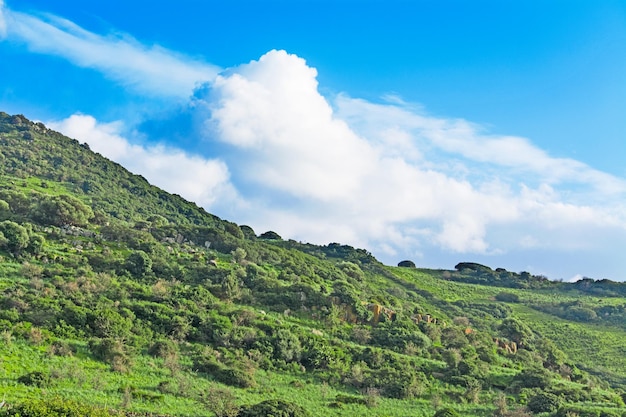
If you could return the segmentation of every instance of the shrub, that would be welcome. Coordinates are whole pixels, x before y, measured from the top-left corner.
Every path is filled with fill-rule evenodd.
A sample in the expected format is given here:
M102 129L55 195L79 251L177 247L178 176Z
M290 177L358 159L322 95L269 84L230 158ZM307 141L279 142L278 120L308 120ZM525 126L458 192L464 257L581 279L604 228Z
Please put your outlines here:
M518 345L526 343L533 338L533 333L531 329L522 321L516 318L505 318L499 328L499 329L505 337L512 341L516 342Z
M459 415L454 409L448 408L444 408L439 410L434 414L434 417L459 417Z
M28 232L26 228L12 221L7 220L0 223L0 232L4 237L2 240L3 246L13 253L17 254L28 246L29 240Z
M277 417L309 417L310 413L298 405L281 400L268 400L257 404L243 407L237 416L240 417L264 417L268 416Z
M528 368L523 370L519 374L515 376L514 380L517 385L523 388L537 388L544 389L551 385L551 373L543 368Z
M489 272L493 270L489 267L481 264L470 262L462 262L455 265L455 269L459 271L466 270L464 269L475 271L485 272Z
M74 347L70 345L67 341L61 340L56 340L50 345L49 352L51 355L58 356L72 356L75 352Z
M558 409L559 410L555 413L555 417L568 417L572 416L583 417L619 417L624 415L620 410L614 409L613 410L609 409L587 408L583 406L577 405L564 405Z
M105 409L92 407L72 400L57 398L52 399L38 400L31 400L14 405L0 413L4 417L57 417L61 416L66 417L109 417L116 416L121 417L121 414L112 412Z
M500 292L494 297L497 301L513 303L517 303L521 300L520 299L518 295L510 292Z
M138 277L142 277L152 271L152 261L150 257L143 251L139 250L134 252L130 254L126 261L125 267L133 276Z
M36 371L20 376L17 380L17 382L26 385L40 387L40 388L45 387L49 387L51 383L51 378L49 374L38 371Z
M236 368L231 368L224 365L211 358L199 357L194 362L194 368L200 372L210 375L217 381L232 386L242 388L248 388L256 385L253 369L247 370L243 370Z
M94 356L98 359L110 364L113 370L119 372L127 372L132 365L132 361L128 354L127 354L125 345L119 340L108 338L103 339L92 339L89 343L89 347Z
M417 267L416 266L416 265L413 261L409 260L404 260L398 263L398 267L413 268Z
M165 359L177 356L178 352L177 345L173 341L169 340L158 340L149 348L148 353L152 356L163 359Z
M419 349L428 349L431 345L431 340L412 323L396 321L397 322L387 322L381 323L372 330L372 342L383 347L387 347L403 353L410 342L413 346Z
M575 321L582 322L588 322L596 320L598 317L595 311L588 308L574 306L566 309L565 314L565 318Z
M259 237L259 239L270 240L282 240L282 238L280 235L273 231L269 231L262 233Z
M92 209L81 201L74 197L69 195L58 195L60 196L44 197L34 209L34 218L43 225L52 225L61 226L68 225L83 226L88 224L88 220L94 217Z
M256 383L253 372L247 372L239 369L233 368L223 368L214 374L215 379L224 384L240 388L247 388L254 387Z
M544 392L545 393L540 393L530 399L527 405L528 409L534 413L549 412L555 411L560 407L561 403L561 399L555 395L550 393Z
M202 400L208 409L215 414L216 417L236 417L238 414L240 409L236 404L236 395L229 389L225 389L210 387L206 394L202 396Z

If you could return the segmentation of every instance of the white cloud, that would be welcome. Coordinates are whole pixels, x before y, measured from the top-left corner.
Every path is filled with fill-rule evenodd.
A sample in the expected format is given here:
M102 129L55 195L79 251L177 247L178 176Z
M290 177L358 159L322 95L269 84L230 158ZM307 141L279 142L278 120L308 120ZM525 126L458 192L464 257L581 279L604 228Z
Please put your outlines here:
M377 104L340 95L331 102L320 94L317 87L316 71L300 58L282 51L270 51L258 60L221 74L196 104L209 110L207 136L231 145L235 152L238 168L232 172L241 185L254 190L259 197L253 212L239 214L249 224L275 229L292 238L324 243L333 240L393 253L419 252L420 248L438 246L453 252L492 254L529 247L567 248L574 241L595 245L593 235L605 235L609 231L626 229L626 216L621 203L626 186L623 180L595 170L578 161L552 157L523 138L486 135L480 128L462 120L449 120L426 115L420 108L395 99L385 104ZM594 194L594 205L580 204Z
M586 277L580 274L576 274L567 280L567 282L576 282L581 280Z
M626 193L626 181L594 169L581 162L572 159L551 157L543 150L533 145L528 139L519 137L489 135L484 133L481 127L461 119L446 119L425 115L421 108L396 100L388 104L378 104L359 99L354 99L340 94L335 101L338 116L349 122L350 126L359 132L367 132L380 140L381 133L388 129L410 136L414 139L414 146L433 147L452 155L457 155L467 160L483 163L491 166L508 168L517 174L530 174L544 182L556 184L565 183L576 183L588 185L598 192L609 194Z
M368 173L369 166L375 162L376 154L369 145L350 130L346 123L332 117L332 109L326 101L317 91L316 71L306 65L303 59L288 54L283 51L271 51L259 60L240 67L226 75L218 76L212 86L212 94L209 98L209 107L212 113L211 125L221 140L255 154L248 169L250 180L285 191L296 196L327 200L339 198L344 194L358 192L359 180Z
M59 122L49 122L48 126L69 136L88 143L92 150L119 163L134 173L143 175L149 182L162 188L179 194L183 197L209 208L220 198L232 201L238 198L229 181L228 167L220 160L211 160L189 155L180 150L158 145L146 147L132 144L119 134L123 127L120 122L108 123L98 123L93 116L76 114Z
M6 35L6 23L4 10L5 8L4 1L0 0L0 39L4 38Z
M59 56L68 60L77 66L95 69L126 86L148 95L187 98L200 83L212 80L219 71L218 67L168 50L157 45L147 46L143 45L128 35L122 34L111 34L103 36L90 32L67 20L51 15L40 17L11 10L4 6L0 11L0 34L25 43L32 51Z
M212 160L160 145L139 146L122 137L122 123L98 123L94 117L77 114L50 126L89 144L94 149L170 192L175 192L221 215L261 230L274 229L286 237L319 243L339 241L388 255L427 254L435 248L448 252L496 255L515 250L553 251L590 248L600 254L610 241L626 241L626 182L572 159L554 157L522 137L491 135L466 120L435 117L393 95L380 104L341 95L327 99L318 92L317 71L300 58L282 51L271 51L259 59L221 73L218 67L156 46L146 46L124 34L97 35L57 16L38 16L12 11L0 0L0 36L25 43L32 51L59 56L81 67L95 69L120 83L146 95L185 98L201 83L207 83L207 90L198 90L191 109L205 115L206 136L231 148ZM208 145L206 153L224 149ZM243 201L233 182L246 197Z

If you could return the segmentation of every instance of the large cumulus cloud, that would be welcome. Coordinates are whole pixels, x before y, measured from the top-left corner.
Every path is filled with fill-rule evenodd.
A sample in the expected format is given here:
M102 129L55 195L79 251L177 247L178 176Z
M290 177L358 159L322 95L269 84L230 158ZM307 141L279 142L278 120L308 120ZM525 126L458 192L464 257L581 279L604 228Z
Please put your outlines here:
M259 59L222 73L197 100L198 108L206 111L205 136L235 148L238 168L234 173L242 184L252 184L259 194L272 195L277 202L291 201L290 207L275 205L272 200L263 200L249 221L269 228L268 219L292 236L306 240L335 239L398 252L408 245L415 247L434 245L456 252L496 253L524 245L559 244L558 230L584 230L585 226L601 228L624 228L624 214L612 213L614 199L623 194L626 188L623 181L592 169L577 161L552 157L523 138L489 135L467 121L436 118L422 113L419 108L399 101L374 103L339 95L330 100L319 93L315 70L301 58L282 51L270 51ZM497 246L488 240L489 232L500 227L519 231L522 235L498 240ZM580 203L588 193L604 195L603 204L585 205ZM529 229L552 230L555 237L548 239L528 236ZM575 183L582 192L558 192L556 186Z

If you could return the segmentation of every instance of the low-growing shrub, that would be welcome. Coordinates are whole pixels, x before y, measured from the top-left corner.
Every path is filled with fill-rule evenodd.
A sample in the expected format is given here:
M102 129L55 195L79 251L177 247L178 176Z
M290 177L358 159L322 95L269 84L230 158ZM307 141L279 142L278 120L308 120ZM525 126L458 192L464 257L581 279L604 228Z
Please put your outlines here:
M20 376L17 380L17 382L26 385L40 387L40 388L47 387L51 386L51 378L49 374L38 371L34 371L27 374Z
M76 401L59 398L39 400L30 400L10 406L12 407L0 409L0 416L5 417L57 417L61 416L66 417L123 417L120 413L113 412L105 409L92 407Z
M75 352L74 347L70 345L67 341L61 340L56 340L50 345L49 350L49 354L55 356L72 356Z
M256 382L254 376L254 370L240 370L242 369L228 367L218 362L212 358L201 357L196 359L194 363L194 368L200 372L210 375L217 381L232 386L242 388L247 388L255 386Z
M544 392L545 393L540 393L530 399L527 405L528 409L534 413L551 412L556 411L560 406L562 402L560 398L555 395L550 393Z
M571 416L584 417L623 417L626 413L621 410L616 409L600 408L587 408L583 406L577 405L564 405L558 409L559 410L555 413L555 417L567 417Z
M96 358L109 364L114 371L123 373L129 371L132 366L132 361L130 356L128 355L126 346L119 340L110 338L98 339L91 339L89 343L89 349Z
M231 386L242 388L247 388L254 387L256 384L253 373L234 368L224 368L214 374L215 379L218 381Z
M518 295L510 292L499 292L495 297L496 301L515 303L519 303L520 299Z
M443 408L439 410L434 414L434 417L459 417L459 415L454 409L448 408Z
M276 417L309 417L310 413L306 410L296 404L295 404L281 400L268 400L257 404L243 407L240 411L237 417L265 417L269 416Z

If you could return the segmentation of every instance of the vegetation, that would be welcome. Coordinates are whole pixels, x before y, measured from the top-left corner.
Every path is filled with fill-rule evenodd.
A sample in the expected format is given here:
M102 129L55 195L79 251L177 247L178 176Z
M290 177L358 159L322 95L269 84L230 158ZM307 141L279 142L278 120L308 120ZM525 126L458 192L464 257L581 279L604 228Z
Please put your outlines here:
M408 259L398 267L383 266L367 251L336 243L320 246L286 240L271 230L257 236L253 229L220 219L179 197L168 194L74 141L22 117L0 114L0 392L5 401L0 416L325 416L329 415L434 416L624 416L626 365L622 360L626 341L626 284L588 279L575 283L556 282L524 272L516 273L468 262L458 264L453 271L419 269Z

